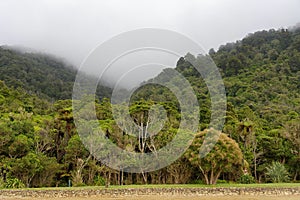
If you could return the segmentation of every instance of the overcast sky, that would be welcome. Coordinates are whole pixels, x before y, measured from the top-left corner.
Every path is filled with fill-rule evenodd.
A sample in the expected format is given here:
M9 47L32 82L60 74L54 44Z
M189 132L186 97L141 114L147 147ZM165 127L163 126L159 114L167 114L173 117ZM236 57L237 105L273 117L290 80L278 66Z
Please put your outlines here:
M93 48L104 41L122 32L145 27L170 29L188 36L203 46L206 51L211 48L217 49L219 45L241 39L249 33L258 30L293 26L300 21L300 0L294 0L93 0L0 0L0 45L19 45L58 55L65 58L78 66Z

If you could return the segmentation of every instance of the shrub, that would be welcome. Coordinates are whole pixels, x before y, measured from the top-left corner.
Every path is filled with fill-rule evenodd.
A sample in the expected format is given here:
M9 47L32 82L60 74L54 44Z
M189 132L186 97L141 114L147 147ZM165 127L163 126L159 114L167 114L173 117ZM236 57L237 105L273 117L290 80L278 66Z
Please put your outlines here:
M266 175L268 179L269 180L274 183L287 182L291 181L290 180L289 174L284 165L279 162L273 162L270 166L266 168L267 172L266 171Z
M198 180L193 180L189 183L192 184L204 184L203 180L196 179Z
M252 175L248 174L244 174L239 178L238 182L242 184L250 184L255 183L255 179Z
M219 179L217 180L217 184L224 184L229 183L225 180L221 180Z
M0 189L5 187L5 183L2 176L0 176Z
M77 187L85 186L84 182L83 181L81 173L78 173L78 171L74 170L71 172L72 186Z
M99 186L104 186L105 184L105 180L102 176L98 175L99 176L95 176L94 181L94 185Z
M23 188L25 187L24 183L20 180L16 178L10 178L8 179L7 180L5 184L4 182L4 187L7 188Z

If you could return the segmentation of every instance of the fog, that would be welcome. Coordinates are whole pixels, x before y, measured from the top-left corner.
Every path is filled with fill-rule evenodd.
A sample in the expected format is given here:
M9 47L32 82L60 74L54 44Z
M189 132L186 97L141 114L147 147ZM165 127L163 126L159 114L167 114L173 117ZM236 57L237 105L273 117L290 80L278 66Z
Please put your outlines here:
M66 59L78 67L98 45L120 33L141 28L160 28L175 31L185 35L200 44L206 52L211 48L217 49L221 44L238 40L250 33L258 30L274 28L286 28L294 25L300 21L300 0L294 0L180 0L75 0L0 0L0 45L7 45L27 47L38 51L57 55Z

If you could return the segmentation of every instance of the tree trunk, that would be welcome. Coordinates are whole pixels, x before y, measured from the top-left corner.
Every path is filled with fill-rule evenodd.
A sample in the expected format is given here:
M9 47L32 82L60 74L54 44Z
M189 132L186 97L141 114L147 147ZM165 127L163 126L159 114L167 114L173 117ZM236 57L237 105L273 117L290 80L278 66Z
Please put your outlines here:
M221 169L214 178L213 181L213 185L215 185L216 184L219 177L221 173Z
M121 176L120 181L120 185L123 185L124 181L124 172L122 168L121 170Z
M107 189L110 185L111 173L109 169L108 174L106 177L105 186Z
M144 184L147 184L147 177L146 172L145 174L142 170L143 181L144 179Z
M296 181L297 180L298 172L299 171L296 171L294 176L293 181Z
M211 171L209 183L211 185L215 184L214 183L214 172L212 169Z
M201 166L199 166L199 168L205 179L206 184L209 185L209 182L208 173L205 173L205 172Z

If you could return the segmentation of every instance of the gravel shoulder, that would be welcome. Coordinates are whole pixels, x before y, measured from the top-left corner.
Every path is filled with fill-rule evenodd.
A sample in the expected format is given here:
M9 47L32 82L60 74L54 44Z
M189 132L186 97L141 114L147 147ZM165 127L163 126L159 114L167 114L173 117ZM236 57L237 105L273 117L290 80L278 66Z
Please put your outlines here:
M12 197L2 199L4 200L51 200L49 199L58 200L110 200L156 200L160 199L167 200L298 200L300 199L300 195L288 196L262 196L264 195L256 196L248 196L244 195L234 196L205 196L189 197L176 195L168 196L161 196L153 195L151 196L135 196L115 197L116 198L110 197L83 197L61 198L32 198Z

